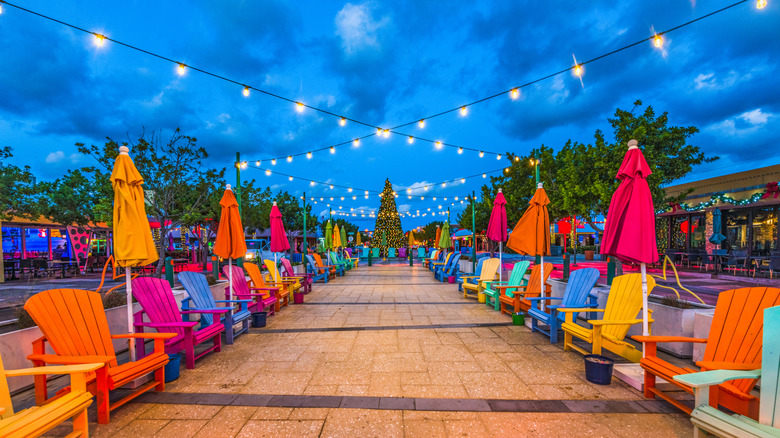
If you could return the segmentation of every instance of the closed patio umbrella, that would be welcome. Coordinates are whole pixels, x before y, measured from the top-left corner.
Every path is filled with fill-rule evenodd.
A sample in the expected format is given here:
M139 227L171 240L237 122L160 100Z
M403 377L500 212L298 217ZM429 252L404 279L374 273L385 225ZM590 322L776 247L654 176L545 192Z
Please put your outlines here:
M408 243L410 248L413 246L414 242L414 235L413 230L410 230L409 232L409 236Z
M502 256L502 243L508 239L507 229L506 201L501 188L499 188L498 193L495 198L486 234L488 238L499 243L499 281L502 281L502 273L503 269Z
M542 183L540 182L534 195L529 202L529 206L514 228L507 241L507 246L519 253L526 255L541 255L541 278L544 279L544 255L550 254L550 233L549 218L547 206L550 202ZM540 284L541 291L540 295L544 297L544 280Z
M142 266L155 262L159 257L152 238L150 226L145 211L145 201L144 192L142 187L143 179L129 155L129 147L121 146L113 168L110 180L114 191L113 226L114 257L118 266L125 267L127 304L127 321L128 333L133 333L132 286L131 268ZM134 340L129 338L129 350L131 359L135 360Z
M722 222L721 216L722 217L720 209L716 208L713 212L713 231L711 235L708 240L712 243L718 245L722 243L727 237L721 234Z
M346 232L344 227L343 226L340 230L340 240L342 245L340 246L345 247L346 247L347 243L348 243L346 235Z
M232 270L232 259L242 257L246 254L247 250L244 234L244 230L239 212L237 200L229 183L220 201L221 211L221 215L216 238L213 249L213 253L223 258L227 258L229 262L229 292L228 299L232 299L232 289L233 285Z
M356 234L355 241L355 245L358 246L362 244L361 240L361 236L359 231L357 231Z
M333 240L332 244L334 249L343 246L343 242L341 241L341 237L338 225L336 224L334 225L333 234Z
M447 249L452 246L449 229L449 222L445 221L441 229L438 244L439 248Z
M439 248L439 241L441 234L441 230L440 226L437 226L435 236L434 242L434 246L437 248Z
M655 227L655 213L651 194L646 178L652 173L636 141L632 139L628 143L628 150L616 176L621 181L611 200L606 220L604 238L602 242L602 254L611 255L625 262L640 264L642 280L643 304L643 336L649 336L649 322L646 264L658 262L658 256Z
M277 205L276 201L274 201L270 214L271 236L270 249L274 254L274 261L277 262L277 253L287 251L290 247L286 232L284 228L282 215Z
M333 248L333 230L332 225L330 220L327 221L325 234L324 249L327 251Z

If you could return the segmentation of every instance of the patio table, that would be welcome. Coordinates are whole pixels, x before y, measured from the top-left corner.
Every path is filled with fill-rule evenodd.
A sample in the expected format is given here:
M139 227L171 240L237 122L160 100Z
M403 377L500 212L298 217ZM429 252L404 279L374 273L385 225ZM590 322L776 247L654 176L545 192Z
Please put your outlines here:
M16 269L18 265L19 261L17 260L4 260L4 264L5 270L9 270L10 267L11 275L7 280L11 281L12 280L16 280L20 279L16 276Z
M750 256L749 259L749 264L752 268L754 271L754 275L755 277L755 273L758 269L758 265L761 265L765 260L769 260L772 258L769 256Z
M61 278L67 278L66 273L67 268L77 263L78 262L70 261L55 260L51 260L47 262L51 268L59 268L61 271Z

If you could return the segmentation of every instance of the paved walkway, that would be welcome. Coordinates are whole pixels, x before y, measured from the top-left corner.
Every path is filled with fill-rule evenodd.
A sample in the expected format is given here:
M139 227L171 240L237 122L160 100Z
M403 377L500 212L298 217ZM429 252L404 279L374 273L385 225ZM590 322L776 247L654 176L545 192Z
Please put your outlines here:
M548 339L525 328L512 326L509 318L459 294L455 285L436 282L426 269L397 264L358 268L333 281L316 285L304 304L290 306L271 318L267 327L237 338L235 344L197 361L195 370L183 370L180 378L166 386L166 392L149 394L113 412L110 425L91 425L94 437L254 437L277 436L414 437L485 436L578 437L689 436L693 433L687 417L659 401L644 400L640 393L616 380L609 387L590 384L584 378L582 355L562 351L562 344L550 345Z

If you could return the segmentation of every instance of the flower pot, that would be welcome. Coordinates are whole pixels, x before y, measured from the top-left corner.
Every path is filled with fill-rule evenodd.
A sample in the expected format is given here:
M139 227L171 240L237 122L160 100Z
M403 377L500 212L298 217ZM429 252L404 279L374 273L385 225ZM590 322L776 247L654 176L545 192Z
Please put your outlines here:
M256 312L251 314L252 321L252 325L254 328L258 328L265 327L266 325L267 316L268 312Z
M608 385L611 383L614 361L604 356L591 354L584 356L586 380L592 383L602 385Z
M448 276L448 283L451 284L455 284L457 279L457 277L455 276Z
M594 257L595 251L591 250L586 250L585 252L584 250L585 260L590 260L590 261L594 260Z
M516 314L512 314L512 319L513 325L517 326L521 326L525 325L524 314L522 313L514 313Z
M300 304L304 303L304 294L302 293L294 293L293 296L293 300L294 304Z
M181 356L179 353L174 355L169 355L169 361L164 367L164 381L167 383L175 380L179 378L180 372Z

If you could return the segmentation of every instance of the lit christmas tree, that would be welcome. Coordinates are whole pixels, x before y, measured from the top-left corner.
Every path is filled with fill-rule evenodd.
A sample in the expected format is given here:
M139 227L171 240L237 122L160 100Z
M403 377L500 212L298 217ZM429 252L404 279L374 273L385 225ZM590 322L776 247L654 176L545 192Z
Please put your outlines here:
M395 199L396 196L389 179L386 179L385 186L381 196L381 203L376 218L375 230L372 239L372 246L380 248L383 254L386 254L387 248L399 248L404 246L404 236L401 227L400 218L398 214ZM387 247L382 245L382 234L383 230L386 234Z

